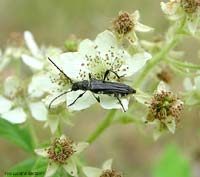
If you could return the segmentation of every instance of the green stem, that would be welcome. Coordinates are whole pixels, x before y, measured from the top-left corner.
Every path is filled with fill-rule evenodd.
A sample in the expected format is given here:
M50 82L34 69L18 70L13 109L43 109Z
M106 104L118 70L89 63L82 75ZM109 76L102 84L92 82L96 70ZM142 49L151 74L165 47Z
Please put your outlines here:
M166 44L160 52L152 58L144 69L141 73L136 80L136 81L133 86L135 87L139 87L145 78L148 74L160 61L165 59L165 57L171 49L173 49L179 41L180 39L179 35L182 34L182 29L183 29L186 22L186 17L185 15L182 19L181 23L174 30L174 37L172 37L171 41L167 42ZM170 29L167 34L168 36L168 33L171 33Z
M151 59L140 75L138 77L136 80L135 84L134 82L134 87L139 87L147 75L150 71L152 69L162 60L163 60L168 52L178 43L179 39L180 38L176 37L172 39L156 56L155 54L155 57Z
M196 70L200 70L200 65L196 65L189 63L179 61L168 58L167 61L173 64L173 65L177 65L176 66L190 69Z
M93 143L101 134L106 128L108 128L112 121L116 112L116 110L111 110L105 118L99 125L96 129L89 137L87 140L88 143Z

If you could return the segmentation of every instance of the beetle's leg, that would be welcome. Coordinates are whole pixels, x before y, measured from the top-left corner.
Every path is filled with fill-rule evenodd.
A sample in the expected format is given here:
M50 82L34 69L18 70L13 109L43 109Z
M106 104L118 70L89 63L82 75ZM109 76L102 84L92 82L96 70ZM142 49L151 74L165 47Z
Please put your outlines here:
M103 80L104 82L107 77L110 71L111 70L107 70L104 75L104 78Z
M89 78L91 81L92 78L91 73L89 73Z
M111 70L107 70L104 75L104 79L103 80L104 82L110 72L113 72L111 73L115 74L115 76L119 79L125 76L126 75L119 76L116 72Z
M100 103L100 97L99 96L97 97L94 93L93 95L94 97L97 101L98 102Z
M72 103L68 105L68 107L72 106L76 101L86 93L86 91L82 93L72 102Z
M121 106L124 112L126 112L126 111L118 95L115 95L115 96L119 102L119 103Z

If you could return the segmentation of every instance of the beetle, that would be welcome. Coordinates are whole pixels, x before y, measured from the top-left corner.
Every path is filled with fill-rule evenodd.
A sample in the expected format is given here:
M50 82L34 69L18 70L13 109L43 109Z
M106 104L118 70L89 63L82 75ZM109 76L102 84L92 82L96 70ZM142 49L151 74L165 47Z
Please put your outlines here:
M126 112L124 107L120 99L120 97L127 96L127 95L136 93L136 90L127 85L122 83L106 81L106 77L107 78L109 73L111 72L116 75L116 76L118 79L124 76L117 76L119 75L115 72L111 70L107 70L104 75L104 79L102 80L92 78L91 74L89 74L89 80L85 80L73 83L73 81L49 58L48 59L64 76L69 80L72 85L71 90L69 91L67 91L59 95L52 100L49 105L49 108L51 108L52 103L58 98L70 92L75 91L81 90L84 91L84 92L79 95L72 103L67 106L69 107L73 105L74 103L86 93L86 91L90 91L92 92L95 99L100 103L100 97L98 97L94 94L100 94L113 95L119 102L124 112Z

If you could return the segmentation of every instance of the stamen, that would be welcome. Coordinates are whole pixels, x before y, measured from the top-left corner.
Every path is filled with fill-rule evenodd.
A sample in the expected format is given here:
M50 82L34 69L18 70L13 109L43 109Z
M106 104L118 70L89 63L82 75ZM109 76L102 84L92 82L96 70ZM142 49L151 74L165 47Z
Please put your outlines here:
M198 7L199 5L200 7L200 2L197 0L181 0L181 5L185 12L188 13L195 13Z
M134 20L132 16L129 13L125 12L121 12L116 20L114 20L113 25L114 30L119 34L121 35L125 35L131 31L133 30L135 23L134 25Z
M181 112L183 108L183 105L179 98L172 93L171 92L163 91L160 93L156 93L153 98L149 107L150 110L149 111L148 119L149 121L153 121L155 119L161 120L161 121L165 119L169 116L174 117L176 120L176 122L179 122L179 117Z
M67 159L68 159L72 156L74 152L73 147L73 141L68 138L62 138L64 139L58 138L56 138L51 145L47 150L48 156L49 159L59 164L65 164L67 163Z
M107 170L103 171L103 172L100 177L122 177L122 175L114 170Z

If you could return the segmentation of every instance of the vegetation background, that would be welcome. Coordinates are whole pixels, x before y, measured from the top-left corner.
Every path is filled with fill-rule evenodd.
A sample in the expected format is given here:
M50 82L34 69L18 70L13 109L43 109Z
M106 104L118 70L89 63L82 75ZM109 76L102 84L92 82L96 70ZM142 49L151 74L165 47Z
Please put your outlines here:
M5 47L12 32L18 32L22 33L26 30L30 30L34 35L39 45L55 45L62 48L66 39L72 34L82 39L87 38L93 39L97 34L110 27L112 21L118 14L120 10L131 12L138 9L140 11L143 23L155 28L154 34L138 35L143 39L152 39L152 35L156 36L164 34L167 29L169 24L160 10L160 0L72 0L0 0L0 48ZM108 129L85 153L88 163L92 165L100 166L103 161L109 158L114 158L114 168L124 172L124 176L137 177L200 177L200 112L199 107L191 109L185 109L182 115L181 121L175 135L169 135L161 137L156 143L153 139L151 132L148 127L137 125L115 125ZM75 140L80 141L85 140L88 135L92 132L107 112L98 106L93 107L78 113L73 116L74 127L65 127L65 133ZM0 139L0 177L12 166L24 159L29 158L27 154L17 147L4 139ZM196 64L200 64L200 59L196 56L197 51L200 47L200 41L188 38L178 48L186 51L186 59ZM35 122L35 126L38 130L37 134L40 138L41 142L48 140L50 136L48 129L42 129L43 124ZM181 77L174 78L171 85L175 91L179 92L182 88L181 81Z

